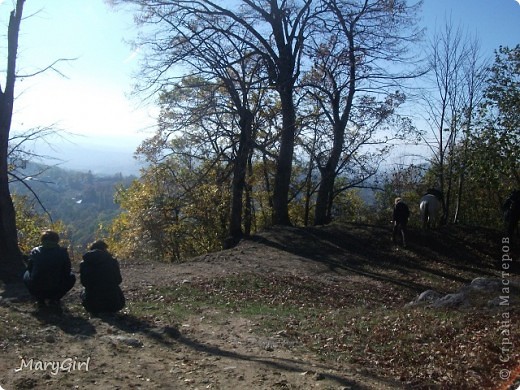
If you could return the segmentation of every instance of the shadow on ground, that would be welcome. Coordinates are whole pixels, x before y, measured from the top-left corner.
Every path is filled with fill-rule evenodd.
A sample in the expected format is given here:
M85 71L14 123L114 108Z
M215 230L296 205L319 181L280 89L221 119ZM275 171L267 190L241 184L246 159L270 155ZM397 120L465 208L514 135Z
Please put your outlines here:
M432 288L432 280L447 281L457 284L467 284L477 277L494 277L499 276L500 271L501 241L500 233L492 230L481 229L477 230L469 227L452 226L431 230L410 229L407 233L408 245L406 249L393 244L391 240L391 227L360 224L333 224L329 226L301 228L274 227L264 233L251 238L253 241L326 265L331 272L340 273L347 272L354 273L378 280L395 284L416 293ZM419 273L424 276L417 278Z

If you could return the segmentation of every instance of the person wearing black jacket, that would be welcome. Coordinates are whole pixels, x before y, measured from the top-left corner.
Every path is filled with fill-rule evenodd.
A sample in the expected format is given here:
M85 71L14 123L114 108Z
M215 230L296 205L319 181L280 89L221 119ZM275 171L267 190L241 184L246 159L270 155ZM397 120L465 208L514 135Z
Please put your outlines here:
M71 272L71 261L66 248L60 247L59 242L60 238L58 233L48 230L41 235L41 245L32 249L28 258L27 269L23 276L23 280L31 295L36 298L40 307L45 307L46 301L53 306L59 306L60 301L67 292L71 290L75 283L76 279L75 275Z
M114 313L122 309L125 305L125 299L122 291L119 286L122 281L119 264L108 251L108 246L103 240L98 240L91 245L89 251L83 255L83 260L80 264L80 277L81 283L85 288L81 295L82 303L86 310L92 314L103 313Z
M406 228L410 214L408 206L404 203L400 197L397 197L394 202L393 219L394 227L393 225L392 239L395 244L396 242L396 235L398 234L401 238L402 246L406 249L406 239L405 235L406 231Z

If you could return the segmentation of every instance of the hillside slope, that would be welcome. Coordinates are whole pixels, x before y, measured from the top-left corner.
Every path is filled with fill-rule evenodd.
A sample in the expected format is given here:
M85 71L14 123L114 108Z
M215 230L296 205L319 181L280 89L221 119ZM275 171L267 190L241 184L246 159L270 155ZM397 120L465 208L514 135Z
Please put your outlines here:
M410 231L409 249L396 248L390 242L390 227L359 225L333 225L306 229L276 227L240 244L233 249L205 255L183 264L162 264L122 260L123 286L129 305L116 316L89 317L78 303L79 285L64 299L64 314L37 309L23 290L4 292L0 304L0 384L5 390L31 388L68 389L307 389L508 388L520 372L514 364L519 361L519 314L518 271L503 273L503 247L500 232L462 227L450 227L435 231ZM443 294L456 292L477 277L498 278L501 284L508 282L507 304L490 306L488 302L507 293L501 289L479 293L465 306L435 308L424 306L404 307L423 291L431 289ZM53 372L51 362L61 363L64 370ZM519 254L508 252L519 264Z

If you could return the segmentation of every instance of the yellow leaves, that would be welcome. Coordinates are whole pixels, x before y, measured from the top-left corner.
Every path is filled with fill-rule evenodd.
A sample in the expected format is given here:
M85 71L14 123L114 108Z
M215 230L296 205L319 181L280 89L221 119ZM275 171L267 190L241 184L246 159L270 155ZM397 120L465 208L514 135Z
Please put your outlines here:
M207 167L201 166L197 168L182 166L182 161L167 160L163 163L152 165L143 173L139 181L135 181L126 189L119 189L116 198L124 212L121 217L116 219L110 229L110 240L118 247L115 254L164 261L179 260L203 253L220 249L226 233L230 196L227 183L221 183L216 179L223 174L217 174L218 166Z

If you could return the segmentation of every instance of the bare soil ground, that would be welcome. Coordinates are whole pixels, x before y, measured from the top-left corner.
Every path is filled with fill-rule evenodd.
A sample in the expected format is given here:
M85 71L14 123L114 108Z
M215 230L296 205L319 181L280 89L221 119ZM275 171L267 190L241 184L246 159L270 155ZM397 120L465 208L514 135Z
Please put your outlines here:
M49 308L39 309L21 286L2 286L0 304L0 389L405 389L508 389L518 386L520 351L519 293L514 285L519 282L519 255L516 249L503 247L500 232L466 227L451 227L429 232L411 230L408 249L398 248L391 243L389 227L348 224L313 228L274 228L240 244L232 249L205 255L182 264L163 264L120 260L128 306L118 315L91 317L79 304L79 284L64 298L62 314ZM500 290L478 296L467 306L442 308L404 306L425 290L432 289L442 293L453 293L477 277L498 278L503 282ZM514 261L501 261L506 252ZM488 305L494 299L503 304Z

